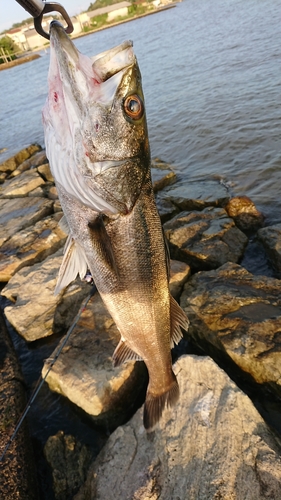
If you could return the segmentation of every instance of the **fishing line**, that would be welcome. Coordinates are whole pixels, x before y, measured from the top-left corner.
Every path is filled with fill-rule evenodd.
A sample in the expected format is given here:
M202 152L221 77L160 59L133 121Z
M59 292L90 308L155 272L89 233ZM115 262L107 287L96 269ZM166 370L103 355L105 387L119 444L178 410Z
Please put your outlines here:
M86 308L88 303L97 290L95 285L91 284L92 288L90 294L86 298L82 304L72 324L68 330L66 335L62 342L57 349L54 356L51 361L47 371L43 378L40 376L37 382L34 390L19 420L12 435L11 436L0 458L0 463L2 462L9 448L13 442L23 422L39 392L52 368L57 360L59 356L66 344L73 330L77 324L79 320L81 315Z

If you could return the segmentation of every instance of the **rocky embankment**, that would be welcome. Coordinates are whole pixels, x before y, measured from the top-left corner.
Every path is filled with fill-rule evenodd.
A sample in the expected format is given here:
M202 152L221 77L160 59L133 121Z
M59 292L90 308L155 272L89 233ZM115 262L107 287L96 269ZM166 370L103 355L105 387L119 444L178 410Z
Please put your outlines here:
M279 279L252 274L240 265L250 238L262 245L278 277L281 267L281 225L263 227L263 216L246 196L231 198L226 187L215 180L185 183L178 179L170 167L159 160L154 160L152 172L156 199L171 253L171 292L190 318L190 327L182 347L177 348L175 368L181 389L181 397L176 407L166 411L158 427L148 438L142 426L142 408L136 411L139 400L143 400L147 381L146 369L143 363L131 361L118 368L112 368L111 357L119 339L118 331L97 293L90 300L47 378L50 389L61 394L89 415L93 425L104 427L112 433L97 459L91 465L90 452L73 437L59 432L48 440L45 447L45 456L53 471L55 499L60 500L116 499L121 500L198 500L217 499L256 500L281 498L281 443L277 433L269 427L245 392L249 387L279 403L281 397L281 361L280 342L281 320L281 283ZM78 279L55 297L54 289L67 235L59 223L62 213L45 152L33 145L0 165L0 280L5 285L1 294L11 302L5 308L5 316L17 332L29 343L57 333L63 335L72 324L84 298L88 296L91 285ZM185 355L185 344L194 345L205 356ZM4 412L0 424L3 431L0 447L11 432L9 426L3 424ZM1 385L10 383L5 369L1 368ZM56 352L41 367L44 376ZM14 498L6 492L6 499Z

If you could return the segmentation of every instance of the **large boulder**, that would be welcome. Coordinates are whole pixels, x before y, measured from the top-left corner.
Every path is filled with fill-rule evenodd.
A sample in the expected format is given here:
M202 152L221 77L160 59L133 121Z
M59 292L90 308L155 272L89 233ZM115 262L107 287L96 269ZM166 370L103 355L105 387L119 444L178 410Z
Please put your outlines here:
M223 208L218 208L208 207L201 211L181 212L172 219L164 224L165 235L168 241L172 258L184 261L191 266L193 270L211 269L216 268L229 261L237 262L241 259L248 240L244 233L237 228L234 222L227 214Z
M265 227L259 230L257 234L258 239L264 247L270 261L277 272L279 276L281 272L281 224L276 224L272 226Z
M188 182L184 181L178 182L172 186L165 189L158 194L157 199L164 201L170 202L181 211L201 210L209 206L218 207L224 206L229 200L229 195L226 187L214 180L206 180L202 181L194 181Z
M36 170L30 170L20 175L5 182L0 188L0 198L17 198L26 196L30 194L34 190L39 187L44 185L46 183Z
M34 224L41 219L52 213L53 209L53 201L36 197L30 197L32 198L24 197L26 198L0 199L0 246L12 236L22 229L23 229Z
M257 231L262 226L264 221L264 217L262 213L257 209L254 203L251 199L246 196L238 196L230 199L225 208L229 216L233 218L237 226L243 231L250 233Z
M52 470L53 487L55 498L57 500L64 500L72 498L79 488L85 481L89 463L92 455L89 449L78 441L73 435L65 435L63 431L59 431L56 435L49 437L44 447L44 454L48 463Z
M32 265L43 260L58 250L65 243L67 236L60 227L58 223L63 213L57 213L41 220L33 225L18 232L7 241L0 247L0 282L6 282L18 271L23 267Z
M23 149L17 153L12 157L6 160L0 164L0 172L9 173L13 171L21 164L26 160L36 153L42 150L41 146L36 144L33 144Z
M5 314L8 320L19 334L29 342L51 335L56 332L65 332L72 323L74 318L80 307L82 301L89 292L89 285L78 279L69 285L65 291L61 291L56 297L54 294L58 273L62 260L62 249L50 256L42 262L29 267L25 267L13 276L1 293L13 303L5 308Z
M180 400L174 408L165 411L158 427L149 439L144 430L142 422L142 409L125 425L116 429L90 468L86 482L73 500L212 500L216 499L255 500L278 500L281 496L281 450L280 445L249 399L211 359L193 356L184 356L174 365L180 388Z
M181 299L181 305L189 318L190 324L187 336L207 352L215 354L228 365L230 358L238 367L249 375L259 384L265 384L265 388L270 388L280 399L281 393L281 361L280 342L281 320L281 282L276 279L253 275L237 264L228 263L216 270L197 273L186 283Z

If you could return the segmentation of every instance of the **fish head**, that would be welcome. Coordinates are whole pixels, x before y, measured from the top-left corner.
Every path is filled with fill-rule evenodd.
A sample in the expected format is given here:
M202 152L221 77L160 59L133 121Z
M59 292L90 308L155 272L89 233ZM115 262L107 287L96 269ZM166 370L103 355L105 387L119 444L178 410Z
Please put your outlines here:
M60 186L72 197L100 212L109 213L127 213L131 211L139 195L150 166L150 154L140 70L130 41L126 41L120 45L91 58L80 53L58 22L52 22L50 30L50 50L49 89L47 101L43 111L46 149L52 171L60 193Z

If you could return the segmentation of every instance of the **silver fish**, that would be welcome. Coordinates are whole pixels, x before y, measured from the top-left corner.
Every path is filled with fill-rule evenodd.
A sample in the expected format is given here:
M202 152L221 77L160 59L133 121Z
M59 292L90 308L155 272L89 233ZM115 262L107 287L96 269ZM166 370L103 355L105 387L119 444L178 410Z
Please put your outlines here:
M175 404L179 396L178 384L172 369L171 347L182 338L182 329L188 329L188 320L179 306L169 293L169 258L153 194L150 167L150 153L140 72L132 47L132 42L128 41L91 59L80 54L59 23L53 22L50 31L51 49L48 98L43 113L46 149L69 230L69 234L59 275L56 291L60 291L79 275L83 278L89 268L102 299L120 331L121 339L113 355L115 367L127 360L143 360L148 368L149 380L144 408L144 427L150 431L159 420L164 408Z

